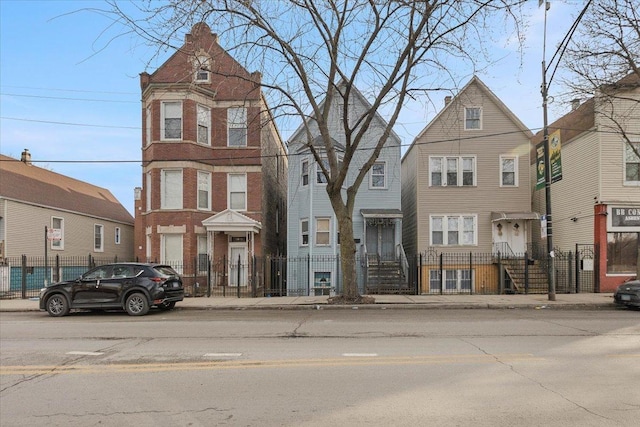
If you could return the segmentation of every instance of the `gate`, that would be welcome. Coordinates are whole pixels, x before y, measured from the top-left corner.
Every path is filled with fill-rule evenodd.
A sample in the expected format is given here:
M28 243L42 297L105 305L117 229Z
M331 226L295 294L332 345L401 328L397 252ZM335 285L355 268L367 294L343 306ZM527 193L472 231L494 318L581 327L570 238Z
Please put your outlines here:
M597 262L595 248L593 244L576 244L575 285L574 292L579 293L587 292L588 293L592 293L597 291L595 284L595 269Z
M592 293L597 292L595 268L597 267L596 252L593 244L575 244L575 251L563 251L556 249L555 267L556 279L556 291L559 293Z

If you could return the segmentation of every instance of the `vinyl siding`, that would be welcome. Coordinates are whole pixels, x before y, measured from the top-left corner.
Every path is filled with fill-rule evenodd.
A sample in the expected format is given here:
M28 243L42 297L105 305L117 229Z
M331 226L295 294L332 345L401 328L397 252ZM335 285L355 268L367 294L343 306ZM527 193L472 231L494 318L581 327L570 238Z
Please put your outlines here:
M298 152L304 141L304 133L297 131L288 145L291 158L289 165L288 200L288 255L295 257L311 253L315 255L324 254L338 254L339 250L336 244L337 232L337 224L332 207L327 195L325 186L316 183L316 164L312 155L309 151ZM356 198L353 216L354 239L359 239L361 244L364 242L364 222L360 209L401 209L401 199L400 142L396 135L391 135L377 160L385 162L387 185L385 189L371 189L369 185L370 171L360 185ZM367 131L357 152L352 159L344 189L353 183L362 166L366 162L384 130L385 124L379 120L374 119ZM315 217L331 217L331 247L314 245ZM337 108L333 108L329 117L330 134L335 141L344 146L346 142ZM309 218L310 246L300 247L300 218ZM303 188L301 178L301 161L306 158L309 162L309 185ZM361 115L367 108L355 94L352 106L354 115ZM320 134L314 124L311 131L312 135ZM398 228L396 237L399 242L402 232Z
M619 202L640 202L640 187L632 185L625 185L624 178L624 151L625 143L616 126L607 118L610 114L611 108L601 102L596 107L596 124L600 138L601 177L601 201L606 202L612 201ZM626 94L624 100L618 100L612 105L618 122L624 126L626 132L636 141L640 141L640 118L640 88ZM602 110L602 114L597 113Z
M551 184L553 246L563 251L575 249L575 244L592 243L594 238L593 233L593 224L594 200L599 197L599 189L598 178L599 172L598 135L594 132L587 132L572 141L562 142L562 161L563 179ZM545 198L545 188L534 191L534 209L542 214L546 213ZM575 222L570 218L576 218Z
M477 246L445 246L437 248L447 252L473 251L486 253L492 251L492 234L491 211L514 212L528 212L531 208L529 170L529 136L476 84L472 83L455 98L415 141L409 155L415 157L417 176L416 184L417 198L416 208L418 225L417 250L421 252L430 248L429 217L435 214L477 215ZM429 156L474 156L476 160L476 185L465 187L450 186L429 187ZM518 160L518 187L500 187L500 155L516 155ZM464 131L464 110L465 106L482 108L482 130Z
M31 205L12 201L6 201L7 205L5 222L6 228L6 257L12 257L24 255L31 256L44 256L45 232L45 227L51 227L51 216L59 217L64 219L64 250L52 250L49 244L47 249L50 256L86 256L90 254L97 257L113 258L117 256L119 260L133 260L133 226L115 222ZM94 224L101 224L104 228L104 252L94 252L93 243ZM121 227L121 245L115 245L115 227Z
M410 148L406 155L402 160L402 197L401 197L403 216L403 244L407 255L415 255L417 252L417 247L418 225L416 207L417 178L416 161L416 157L414 153L415 148Z

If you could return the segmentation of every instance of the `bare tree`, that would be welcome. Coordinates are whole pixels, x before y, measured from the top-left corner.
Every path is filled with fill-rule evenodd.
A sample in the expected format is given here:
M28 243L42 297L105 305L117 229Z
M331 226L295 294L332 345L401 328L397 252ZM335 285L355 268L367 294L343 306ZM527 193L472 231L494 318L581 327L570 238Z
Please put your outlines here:
M508 30L520 36L522 0L213 0L173 0L161 3L128 3L138 8L134 14L127 12L117 0L110 0L111 12L131 30L148 41L168 47L179 31L201 21L206 23L219 34L230 54L249 69L258 69L262 74L262 84L276 117L294 117L305 125L307 144L326 179L326 190L335 214L341 236L353 236L353 215L356 193L388 139L403 107L410 98L428 95L429 90L457 87L454 70L463 63L475 71L489 58L492 33L504 38ZM387 126L352 183L346 180L353 159L372 120L381 111L386 112ZM359 298L356 280L356 245L353 238L343 238L340 246L342 269L343 296L350 301ZM342 161L338 161L327 119L335 97L339 97L338 103L344 106L343 127L345 144ZM371 103L371 108L353 120L348 120L350 91L357 86ZM322 154L327 156L327 167L313 142L319 135L323 143ZM320 135L311 134L314 127Z
M640 164L640 145L637 140L637 124L640 114L640 12L637 0L598 0L590 4L578 30L579 36L568 46L565 64L571 76L563 81L569 89L569 96L573 98L595 98L595 110L603 119L601 123L603 131L616 133L625 141L627 155L636 157ZM636 276L640 278L640 233L637 233L637 244Z

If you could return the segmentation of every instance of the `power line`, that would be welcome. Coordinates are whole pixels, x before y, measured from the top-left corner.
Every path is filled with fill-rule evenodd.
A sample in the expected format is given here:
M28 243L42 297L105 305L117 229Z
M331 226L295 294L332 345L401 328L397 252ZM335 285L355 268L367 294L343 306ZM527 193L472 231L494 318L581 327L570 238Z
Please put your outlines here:
M141 127L116 126L112 125L106 125L86 124L65 122L51 121L40 120L19 118L7 117L1 117L0 115L0 119L5 120L21 121L26 122L40 123L62 125L71 126L94 127L103 128L122 129L141 130Z
M47 96L37 95L31 95L8 93L0 93L0 95L4 96L23 97L27 98L48 99L60 100L79 101L94 102L117 103L127 103L137 104L141 103L138 101L112 100L100 99L74 98L62 97Z
M23 86L1 85L0 84L0 88L24 89L33 90L57 91L62 92L86 93L105 94L130 95L139 95L139 93L129 92L105 91L86 90L78 89L72 89L50 88L35 87Z
M184 158L174 158L162 159L161 161L184 161L203 162L253 160L273 158L280 157L279 153L274 155L260 155L250 156L244 155L220 157ZM479 136L459 137L429 141L416 142L409 144L399 144L400 147L420 146L427 145L483 139L514 134L519 134L523 131L509 131ZM42 160L32 159L31 163L67 163L71 164L116 163L142 163L151 164L160 160L145 161L141 159L131 160ZM558 128L565 131L573 130L574 131L604 134L619 134L615 131L600 130L592 129ZM305 152L300 153L287 153L286 157L290 158L309 155ZM371 147L357 149L359 152L375 150ZM21 161L16 159L3 159L0 161ZM640 136L640 133L630 133L629 136ZM385 148L393 148L399 145L386 145Z

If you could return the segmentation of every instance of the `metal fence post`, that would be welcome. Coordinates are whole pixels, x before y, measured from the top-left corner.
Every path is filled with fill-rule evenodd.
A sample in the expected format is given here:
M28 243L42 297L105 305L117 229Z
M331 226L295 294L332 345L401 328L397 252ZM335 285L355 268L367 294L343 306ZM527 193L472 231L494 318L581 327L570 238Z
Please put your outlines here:
M569 251L567 259L567 276L568 274L567 283L567 292L569 293L573 293L573 289L572 285L574 282L573 274L574 272L573 264L574 260L573 252ZM577 252L575 258L577 264Z
M311 262L310 258L310 254L307 254L307 275L306 273L307 279L307 296L309 296L311 295L310 288L311 290L310 276L311 268L310 264Z
M241 274L241 256L240 254L238 255L237 272L236 276L237 280L237 284L236 282L237 288L237 297L240 298L241 296L240 286Z
M439 257L439 261L440 281L440 294L442 295L444 292L444 283L443 264L443 253L440 253Z
M529 294L529 284L530 280L529 275L529 261L528 252L525 252L525 268L524 272L525 286L525 294Z
M579 262L580 264L579 248L578 244L576 244L575 269L575 291L576 293L580 293L580 267Z
M58 282L61 280L60 275L60 258L59 254L56 254L55 259L55 265L54 278L54 282Z
M211 297L211 290L212 292L211 285L211 258L207 253L207 297Z
M470 295L473 295L473 254L471 251L469 254L469 271L470 291Z
M22 273L21 282L21 287L22 299L26 299L27 281L27 259L26 255L23 254L21 258L21 269Z
M423 263L423 254L421 253L419 254L418 275L418 281L417 285L418 289L418 293L422 293L423 275L423 267L422 269Z

